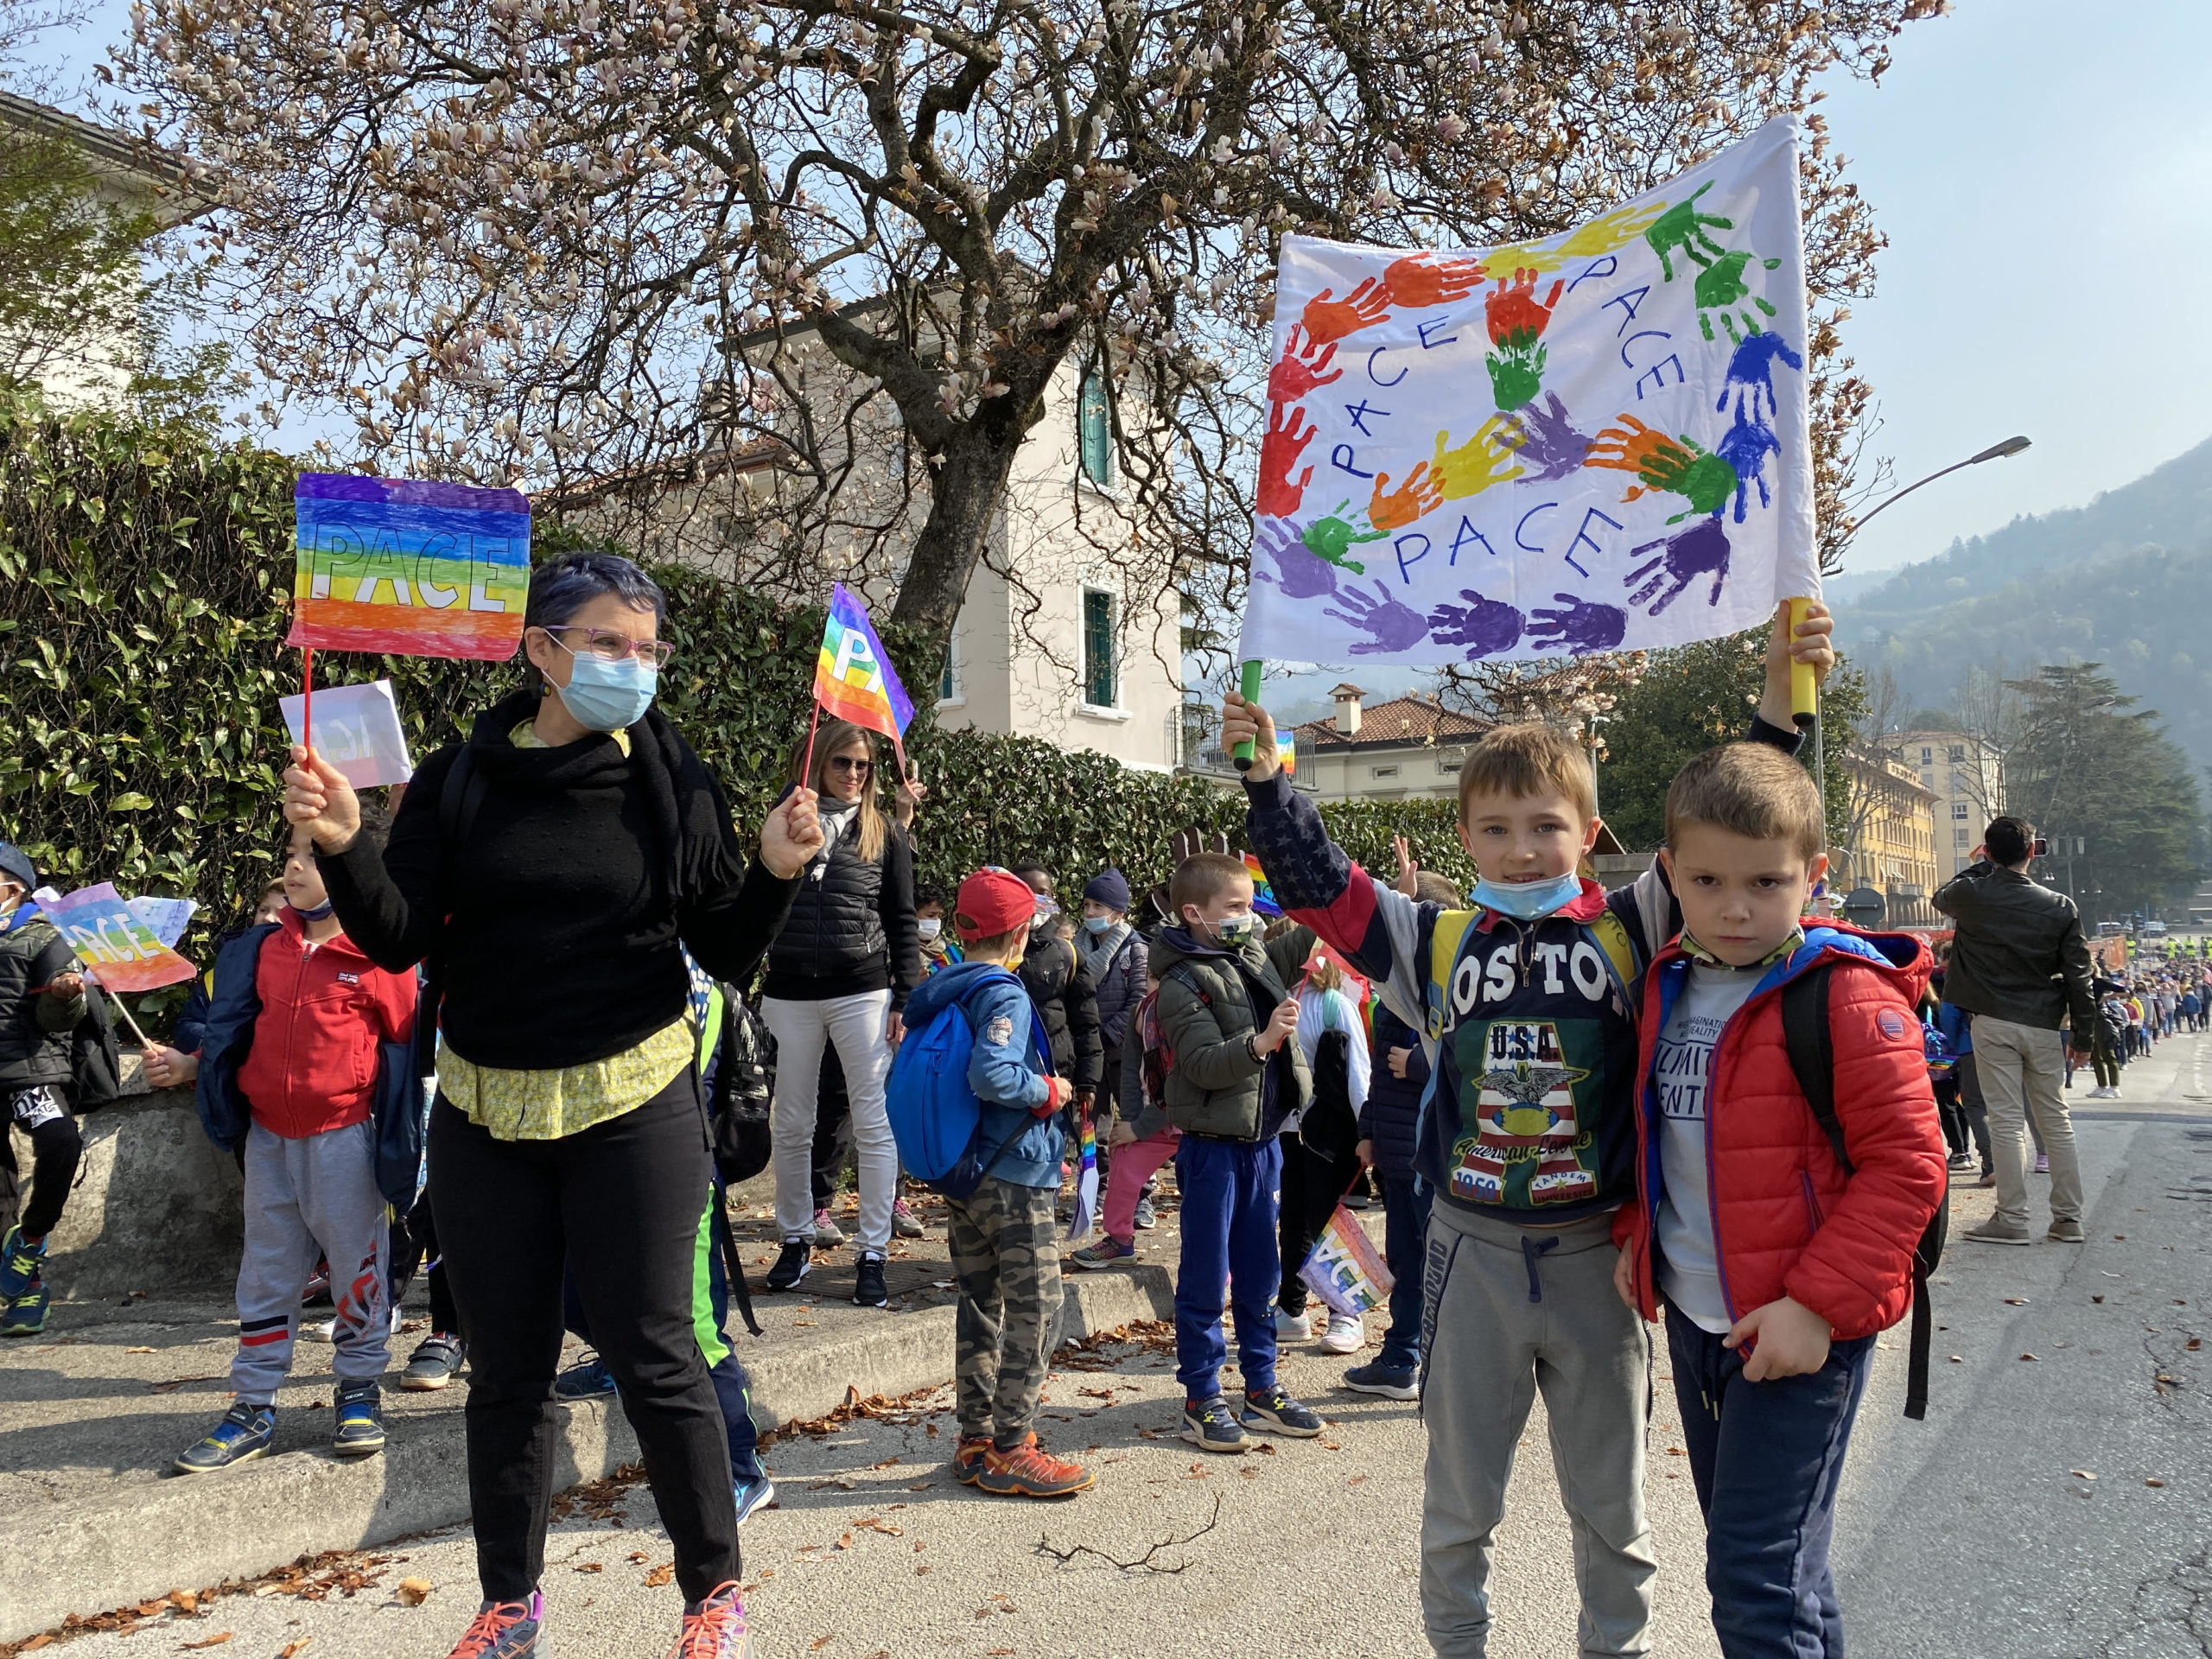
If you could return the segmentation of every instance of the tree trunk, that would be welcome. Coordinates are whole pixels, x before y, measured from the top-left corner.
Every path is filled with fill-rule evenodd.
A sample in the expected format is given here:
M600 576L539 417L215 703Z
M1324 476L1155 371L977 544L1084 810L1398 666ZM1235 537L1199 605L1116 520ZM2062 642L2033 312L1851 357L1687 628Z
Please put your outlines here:
M994 519L1003 506L1007 486L1025 430L1018 422L995 423L978 419L969 423L949 446L933 480L930 512L916 543L890 617L892 624L925 630L941 650L948 645L973 572L982 554Z

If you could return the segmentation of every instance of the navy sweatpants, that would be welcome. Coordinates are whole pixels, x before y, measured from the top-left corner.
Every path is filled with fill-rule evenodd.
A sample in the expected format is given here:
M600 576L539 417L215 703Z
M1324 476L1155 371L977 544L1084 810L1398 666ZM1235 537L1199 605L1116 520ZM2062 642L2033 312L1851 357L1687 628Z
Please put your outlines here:
M1243 1143L1185 1134L1176 1154L1182 1246L1175 1300L1179 1378L1189 1401L1204 1401L1221 1392L1220 1374L1228 1357L1223 1324L1225 1285L1231 1293L1243 1384L1248 1391L1268 1389L1275 1381L1276 1345L1272 1313L1281 1271L1277 1227L1282 1152L1280 1141Z
M1843 1630L1828 1555L1837 1491L1853 1422L1870 1372L1873 1337L1833 1343L1827 1363L1817 1373L1755 1382L1744 1380L1741 1356L1670 1307L1666 1319L1674 1384L1688 1458L1708 1534L1707 1579L1719 1647L1727 1659L1843 1659Z
M1389 1304L1390 1320L1376 1363L1389 1370L1416 1370L1421 1365L1426 1240L1432 1205L1432 1193L1410 1173L1380 1175L1386 1211L1385 1259L1395 1281Z

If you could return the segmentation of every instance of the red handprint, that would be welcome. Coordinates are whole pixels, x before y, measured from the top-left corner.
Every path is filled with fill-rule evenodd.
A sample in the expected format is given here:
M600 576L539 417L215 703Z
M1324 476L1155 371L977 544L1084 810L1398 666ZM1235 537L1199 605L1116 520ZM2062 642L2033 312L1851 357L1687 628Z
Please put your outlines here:
M1286 341L1284 356L1271 367L1267 392L1272 404L1294 404L1319 386L1329 384L1342 377L1342 368L1329 369L1336 348L1333 342L1316 352L1316 344L1301 327L1295 326Z
M1400 308L1420 308L1456 302L1478 288L1486 276L1486 269L1480 262L1470 258L1440 259L1424 251L1402 257L1387 268L1382 279L1391 303Z
M1501 283L1486 301L1487 327L1494 343L1503 347L1527 346L1542 335L1564 289L1564 279L1555 280L1547 297L1539 304L1533 293L1540 273L1525 269L1516 270L1510 283Z
M1441 479L1432 475L1428 461L1418 462L1398 491L1387 492L1391 476L1384 472L1376 480L1367 512L1370 524L1378 531L1389 531L1414 522L1440 505L1443 499Z
M1304 447L1313 439L1318 429L1307 423L1302 432L1298 429L1304 422L1303 408L1285 409L1279 404L1271 407L1260 461L1256 507L1258 515L1284 518L1298 512L1305 486L1310 482L1314 470L1309 464L1294 484L1288 476Z
M1390 299L1380 279L1370 277L1360 283L1345 300L1332 300L1332 289L1325 288L1306 303L1300 317L1310 340L1318 345L1333 342L1382 321L1389 313Z

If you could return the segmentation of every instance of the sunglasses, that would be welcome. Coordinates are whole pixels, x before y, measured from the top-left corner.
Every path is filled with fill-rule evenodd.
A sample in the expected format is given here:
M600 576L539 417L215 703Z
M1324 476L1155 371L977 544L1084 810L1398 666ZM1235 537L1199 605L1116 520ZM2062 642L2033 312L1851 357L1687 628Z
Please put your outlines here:
M827 770L863 777L872 774L874 764L872 760L846 756L836 756L829 759L825 763Z

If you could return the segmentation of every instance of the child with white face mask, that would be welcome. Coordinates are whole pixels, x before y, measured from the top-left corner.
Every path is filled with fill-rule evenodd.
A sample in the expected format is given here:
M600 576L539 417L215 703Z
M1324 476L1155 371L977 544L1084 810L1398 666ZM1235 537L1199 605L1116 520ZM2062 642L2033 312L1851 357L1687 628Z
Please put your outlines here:
M946 927L944 917L945 901L942 889L924 884L916 889L915 911L923 975L926 977L966 958L957 941Z

